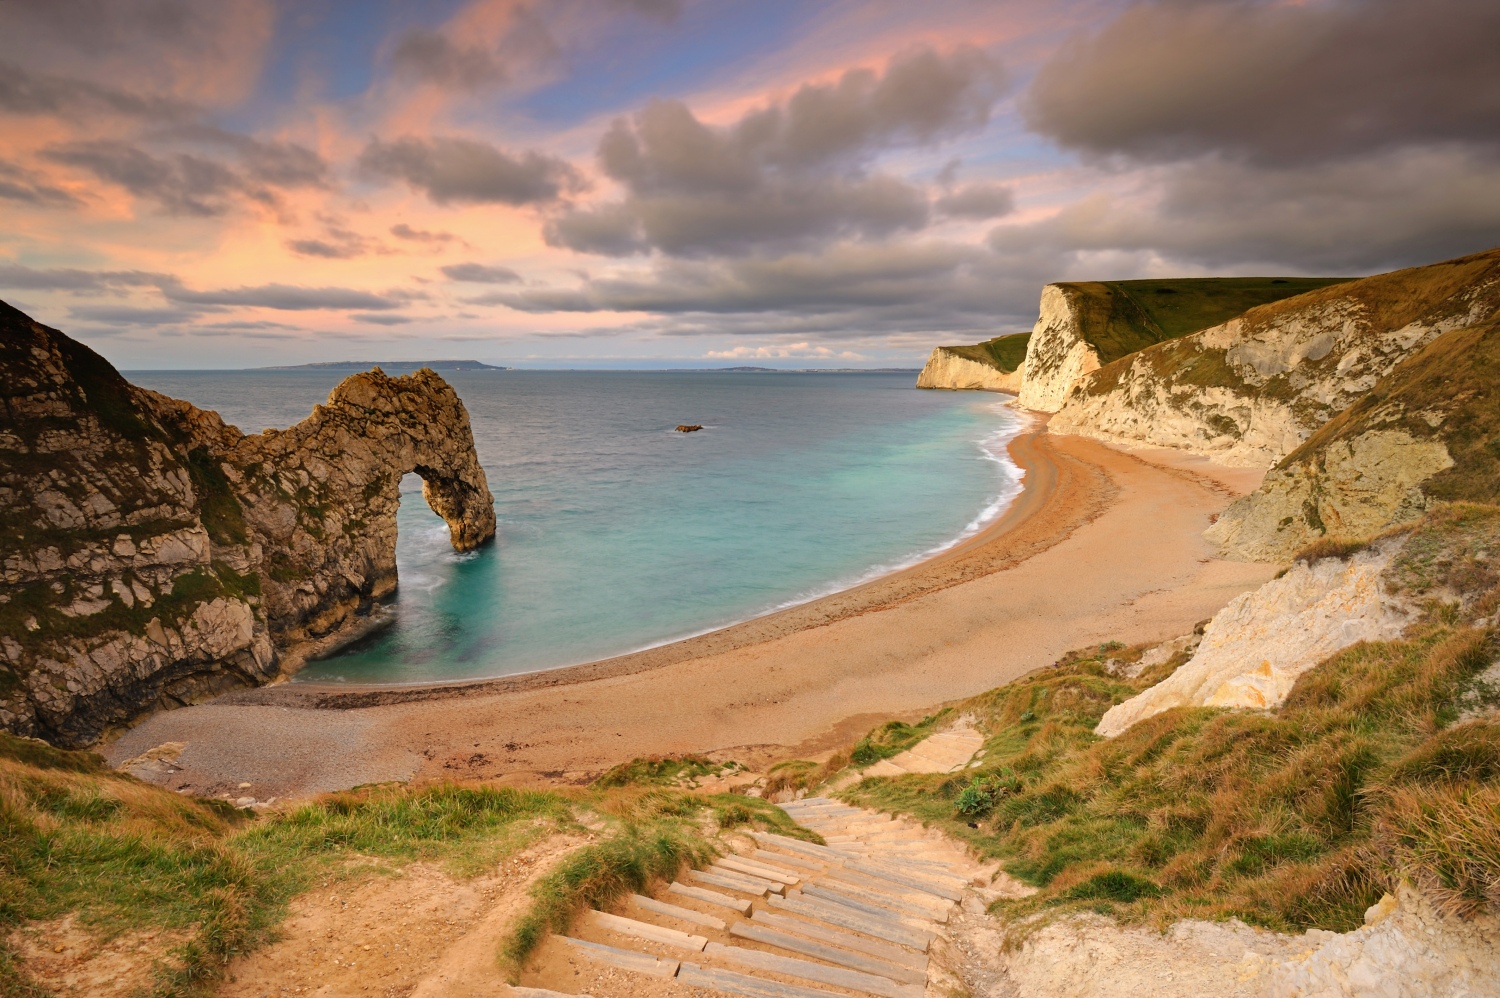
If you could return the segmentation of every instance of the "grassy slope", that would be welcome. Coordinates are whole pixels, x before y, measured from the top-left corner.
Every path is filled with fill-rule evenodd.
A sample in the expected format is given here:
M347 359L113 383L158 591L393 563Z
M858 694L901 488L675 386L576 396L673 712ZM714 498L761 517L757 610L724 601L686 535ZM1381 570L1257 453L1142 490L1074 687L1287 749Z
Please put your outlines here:
M416 859L443 862L455 876L475 876L548 834L586 831L578 822L586 818L599 835L537 885L532 908L501 955L516 965L551 931L563 931L584 907L606 907L616 896L677 875L684 864L701 865L714 856L713 830L748 825L806 837L779 808L751 797L691 794L679 784L700 768L698 760L641 760L616 770L589 790L558 793L448 784L415 789L390 784L323 796L287 811L256 817L217 801L183 797L109 769L98 757L0 733L0 939L22 923L74 914L103 938L130 931L178 930L189 938L160 970L155 995L208 994L231 957L269 941L292 898L320 881L369 876ZM0 942L0 997L37 998L43 994Z
M1010 373L1019 368L1025 357L1027 343L1031 333L1020 333L995 338L972 345L948 346L941 348L963 357L995 368L1004 373Z
M1500 908L1500 725L1494 718L1456 723L1459 704L1498 698L1473 678L1496 657L1495 634L1474 624L1500 607L1500 581L1487 556L1500 540L1500 506L1454 506L1430 516L1407 546L1395 583L1413 593L1484 592L1462 607L1434 605L1428 620L1401 641L1356 645L1303 675L1285 705L1273 713L1180 708L1152 718L1111 741L1091 734L1103 711L1168 675L1180 662L1168 662L1132 681L1117 677L1107 663L1135 661L1141 650L1104 645L968 701L957 709L976 715L987 734L985 764L974 774L869 778L842 794L852 802L915 815L1001 860L1008 872L1041 889L1032 899L1000 903L1010 915L1087 908L1133 920L1236 917L1276 929L1357 928L1367 907L1402 876L1413 880L1449 911Z
M1347 278L1186 278L1143 281L1077 282L1062 284L1075 293L1075 302L1082 312L1085 337L1098 352L1102 365L1161 341L1177 338L1223 322L1252 308L1343 282ZM996 338L972 345L948 346L942 348L1010 374L1024 361L1029 332Z
M1346 281L1346 278L1205 278L1138 281L1074 282L1061 285L1075 293L1075 305L1081 312L1085 339L1094 347L1103 365L1159 342L1177 338L1221 323L1259 305L1270 303Z

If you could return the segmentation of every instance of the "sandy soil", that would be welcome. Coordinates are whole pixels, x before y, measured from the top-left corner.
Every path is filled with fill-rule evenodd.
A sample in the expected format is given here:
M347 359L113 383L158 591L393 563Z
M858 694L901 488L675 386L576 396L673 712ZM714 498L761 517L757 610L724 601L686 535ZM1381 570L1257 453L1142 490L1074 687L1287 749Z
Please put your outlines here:
M295 901L291 915L278 928L283 940L234 961L217 993L222 998L263 998L267 996L400 996L404 998L462 998L510 993L498 960L501 945L529 902L528 888L582 839L554 836L505 860L491 873L469 880L457 879L432 864L412 863L387 876L376 876L355 885L334 885L312 890Z
M979 693L1051 662L1069 649L1107 640L1146 641L1185 633L1236 595L1267 580L1276 567L1218 561L1200 533L1233 497L1253 489L1261 476L1168 452L1124 452L1084 438L1050 435L1042 428L1016 438L1011 454L1026 473L1025 490L991 529L929 562L844 593L693 639L587 666L475 684L421 689L355 689L286 684L233 694L208 704L154 715L104 750L116 765L167 741L185 743L170 773L146 776L183 791L268 799L386 780L499 777L510 783L584 782L608 766L645 754L716 751L755 766L770 758L820 752L854 739L880 718L919 716L937 705Z

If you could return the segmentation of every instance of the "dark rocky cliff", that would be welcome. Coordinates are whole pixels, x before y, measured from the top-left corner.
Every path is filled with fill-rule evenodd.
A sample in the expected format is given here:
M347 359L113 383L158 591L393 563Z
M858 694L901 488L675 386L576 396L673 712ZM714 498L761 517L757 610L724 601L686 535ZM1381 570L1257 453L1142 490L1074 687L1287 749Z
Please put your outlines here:
M133 386L94 351L0 302L0 727L78 747L154 709L193 702L233 687L266 683L363 624L377 602L396 588L395 541L400 478L412 470L423 476L427 501L448 522L454 547L466 551L492 538L495 524L492 498L476 456L467 412L450 385L430 370L392 379L377 369L349 377L304 421L286 430L247 435L193 405Z

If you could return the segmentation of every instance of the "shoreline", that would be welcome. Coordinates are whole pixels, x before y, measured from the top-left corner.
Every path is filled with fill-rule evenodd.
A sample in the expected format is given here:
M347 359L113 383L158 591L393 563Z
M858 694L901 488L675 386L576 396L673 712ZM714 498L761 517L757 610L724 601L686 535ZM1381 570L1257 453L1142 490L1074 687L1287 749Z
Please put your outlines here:
M1019 489L997 516L968 536L961 535L930 556L851 586L723 626L602 659L489 678L393 684L278 681L266 686L232 691L214 699L213 703L242 705L269 704L336 710L559 686L648 671L707 654L723 653L881 609L1006 568L1008 564L1035 554L1066 537L1053 526L1049 542L1027 544L1022 554L1012 549L996 560L992 552L981 558L979 552L1021 526L1044 507L1059 488L1058 469L1039 440L1046 436L1050 414L1021 411L1018 415L1030 421L1005 446L1011 462L1021 473ZM362 628L352 641L368 632Z
M700 636L599 662L491 680L420 687L316 688L310 682L262 687L152 716L100 750L114 766L169 743L181 749L169 772L137 774L197 795L220 795L250 784L257 799L279 799L388 781L496 780L513 785L582 784L613 765L643 756L708 752L753 766L838 749L885 719L916 717L1048 665L1070 649L1114 639L1134 644L1184 634L1235 596L1268 580L1278 567L1219 561L1200 534L1232 498L1253 488L1260 474L1221 469L1185 455L1122 451L1085 438L1051 434L1040 419L1010 443L1011 458L1027 472L1020 495L990 527L925 562L842 592Z

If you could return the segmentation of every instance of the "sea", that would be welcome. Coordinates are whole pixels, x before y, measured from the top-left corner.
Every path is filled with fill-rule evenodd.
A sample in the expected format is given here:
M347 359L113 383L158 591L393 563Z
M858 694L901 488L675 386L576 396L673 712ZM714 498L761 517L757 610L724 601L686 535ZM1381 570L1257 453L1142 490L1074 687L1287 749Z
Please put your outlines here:
M336 655L307 665L293 681L402 685L495 677L587 662L668 643L818 598L916 563L972 535L998 516L1020 490L1021 476L1006 449L1026 420L993 394L916 390L913 373L670 372L489 370L443 372L466 405L498 515L497 540L474 553L454 553L445 524L424 504L419 477L407 474L401 485L393 625ZM317 370L128 372L131 381L211 410L246 432L290 426L325 399L344 374ZM678 424L702 424L698 433L675 432Z

